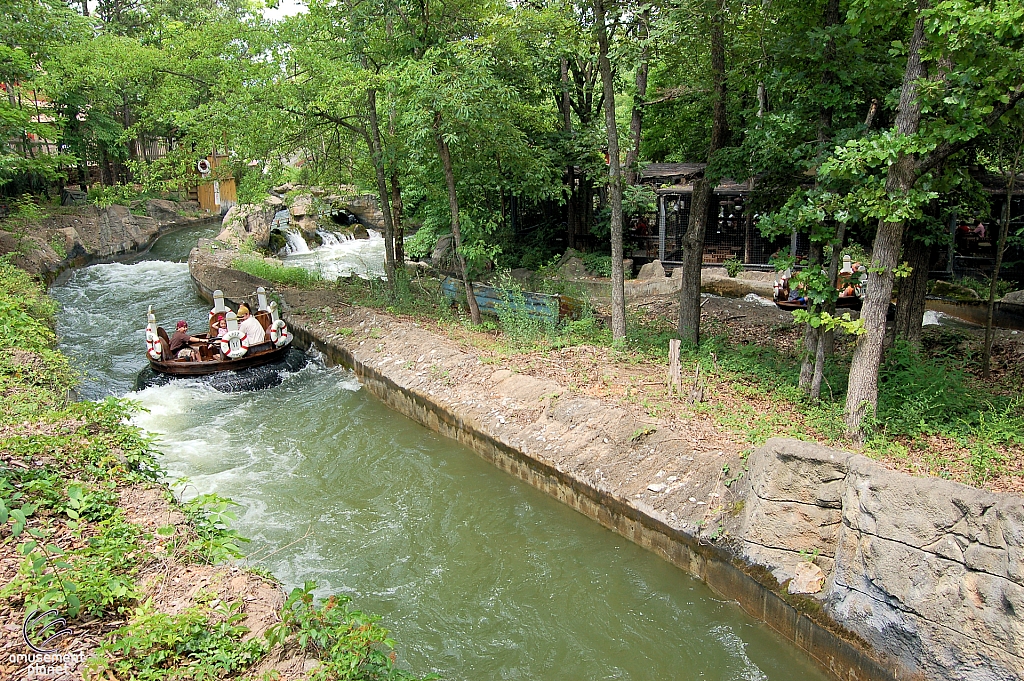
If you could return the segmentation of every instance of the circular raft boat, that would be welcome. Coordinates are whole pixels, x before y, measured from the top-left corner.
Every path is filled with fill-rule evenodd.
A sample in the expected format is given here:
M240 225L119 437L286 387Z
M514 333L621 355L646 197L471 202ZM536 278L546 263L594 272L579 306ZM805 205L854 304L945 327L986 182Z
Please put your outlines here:
M208 385L222 392L232 392L260 390L276 386L282 382L284 374L296 372L305 366L308 360L306 353L294 348L289 348L283 359L272 363L236 370L230 370L199 376L177 376L156 371L151 366L144 369L137 375L135 389L141 390L147 387L165 385L180 378L188 378Z

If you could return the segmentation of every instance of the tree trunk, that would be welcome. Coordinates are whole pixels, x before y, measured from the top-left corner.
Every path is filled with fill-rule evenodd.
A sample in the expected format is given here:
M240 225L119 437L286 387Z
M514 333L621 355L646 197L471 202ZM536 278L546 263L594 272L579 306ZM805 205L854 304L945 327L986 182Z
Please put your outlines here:
M459 221L459 208L454 173L449 148L442 132L440 113L436 113L434 122L435 136L439 154L441 160L450 202L451 222L455 259L460 271L467 297L467 301L470 311L472 323L478 326L481 322L480 311L476 301L472 283L469 278L467 264L461 250L462 242Z
M986 319L986 330L982 366L983 377L987 379L990 375L991 350L994 336L993 328L994 305L997 292L997 284L1005 250L1007 237L1012 216L1012 201L1016 178L1021 156L1024 151L1024 137L1018 141L1013 160L1009 169L1006 196L1006 202L999 230L996 258L990 284L987 314Z
M649 8L645 8L639 19L639 27L643 44L635 78L636 88L633 104L630 126L630 140L631 144L625 159L626 183L632 185L637 183L639 175L638 165L640 150L642 128L643 102L646 98L649 64L649 50L648 46L649 30Z
M393 162L390 180L392 218L394 230L394 259L397 268L404 268L405 259L404 244L403 204L401 193L401 187L397 164ZM396 138L396 118L397 114L393 105L389 111L388 134L392 144Z
M857 441L863 438L862 423L867 410L877 410L877 394L878 374L885 340L886 318L894 281L894 269L901 249L904 223L879 220L872 252L872 262L861 315L866 333L859 338L852 355L845 409L848 434ZM924 18L918 15L908 50L908 60L904 75L896 118L896 132L910 136L918 131L921 113L917 93L917 82L925 76L925 69L921 59L921 51L924 41ZM891 196L905 195L915 184L917 177L914 156L902 154L889 169L886 184L886 191ZM927 0L919 0L919 11L927 8Z
M576 248L577 214L576 208L575 173L574 165L571 161L566 168L566 181L568 189L568 199L566 203L567 213L567 243L569 248ZM561 68L561 85L562 89L561 106L563 117L563 129L569 139L573 136L569 85L568 59L563 57L560 64Z
M683 272L680 294L680 314L677 329L680 339L695 344L699 343L700 315L700 284L703 253L703 246L714 183L702 176L695 182L691 202L688 226L682 241L681 267Z
M394 290L395 282L394 236L394 225L385 173L380 131L377 113L376 92L375 88L366 88L368 115L370 128L368 137L374 168L382 215L384 220L385 262L385 271L389 287Z
M680 315L677 329L681 339L695 344L699 343L700 319L700 283L704 241L715 182L704 175L694 183L690 213L686 232L682 240L682 264L683 274L680 293ZM726 112L726 81L724 31L724 0L716 0L716 7L710 23L711 69L713 88L712 124L708 158L724 146L728 135Z
M595 0L596 23L599 47L599 66L604 94L604 104L608 145L609 165L609 199L611 206L612 312L612 341L624 342L626 333L625 320L623 256L622 174L620 165L618 135L615 111L614 81L609 58L609 43L604 0Z
M910 275L901 282L897 305L894 329L895 337L906 341L916 348L921 346L922 326L925 309L927 289L933 246L918 239L912 239L904 247L904 257L911 270Z
M826 358L831 356L834 343L834 330L825 330L819 328L815 353L815 364L811 380L809 396L817 402L820 398L820 389L823 378L824 366ZM840 256L845 236L845 223L839 223L832 249L828 272L829 281L835 283L838 276ZM825 311L831 315L835 315L836 307L834 300L825 305Z
M397 171L393 171L391 175L390 185L391 193L391 209L393 217L394 231L393 243L394 251L394 261L397 269L404 267L405 260L404 243L404 230L402 212L403 205L401 195L401 186Z
M821 328L807 324L804 336L804 344L799 382L798 387L809 394L814 373L818 348L821 343ZM811 241L810 250L807 268L809 269L819 266L823 256L823 245L817 241ZM809 312L814 313L817 307L809 304Z

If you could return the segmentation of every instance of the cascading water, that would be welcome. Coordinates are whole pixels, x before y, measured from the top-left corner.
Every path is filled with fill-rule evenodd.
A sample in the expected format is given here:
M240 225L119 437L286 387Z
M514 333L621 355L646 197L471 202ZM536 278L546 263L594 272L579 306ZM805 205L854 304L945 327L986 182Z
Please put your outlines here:
M252 564L267 568L289 588L314 579L321 593L346 592L360 609L382 615L397 642L400 665L420 674L436 672L447 680L480 679L820 680L825 677L771 630L744 615L734 604L720 601L700 582L484 461L469 450L396 414L364 392L351 372L313 362L272 389L256 392L224 394L198 383L182 381L129 394L147 410L134 417L137 424L159 436L160 460L172 478L188 478L183 495L218 492L240 503L238 530L253 540L247 547ZM142 262L132 265L97 265L76 272L52 293L65 307L58 324L62 345L89 373L82 395L92 398L127 392L143 360L145 308L152 301L164 325L178 318L205 324L208 306L193 292L186 264Z
M335 240L333 244L325 241L323 245L306 253L289 253L283 258L285 265L302 267L319 272L325 279L332 280L342 277L354 275L364 278L384 278L384 241L382 235L374 230L367 230L369 237L364 239L347 238Z
M320 238L323 246L332 246L339 245L354 238L349 234L343 234L326 230L318 229L317 234Z
M310 249L303 236L298 230L289 229L283 233L286 240L285 254L289 255L309 253Z

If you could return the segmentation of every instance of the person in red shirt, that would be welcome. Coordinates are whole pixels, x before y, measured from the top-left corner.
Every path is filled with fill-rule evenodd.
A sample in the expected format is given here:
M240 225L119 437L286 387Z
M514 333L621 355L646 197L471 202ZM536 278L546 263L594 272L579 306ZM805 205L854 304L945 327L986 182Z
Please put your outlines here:
M177 321L176 330L170 341L170 351L172 356L183 359L192 359L194 355L194 351L187 344L201 342L203 339L191 336L188 332L188 324L185 320Z

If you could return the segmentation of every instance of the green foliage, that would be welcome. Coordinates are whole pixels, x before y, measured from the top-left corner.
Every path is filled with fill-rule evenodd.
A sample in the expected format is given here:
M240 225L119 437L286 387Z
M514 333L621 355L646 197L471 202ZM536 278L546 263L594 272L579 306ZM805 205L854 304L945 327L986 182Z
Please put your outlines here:
M243 639L250 629L239 623L245 619L241 601L222 603L212 610L204 606L194 606L176 615L155 612L150 601L135 609L131 622L111 633L88 664L89 674L94 678L104 678L108 675L145 681L175 680L210 681L234 676L246 670L267 651L267 643L259 638Z
M419 277L411 278L404 269L398 269L393 287L380 280L364 280L357 277L339 278L335 283L336 289L342 291L346 298L356 305L385 310L393 314L408 315L423 315L434 320L443 321L450 321L454 318L452 302L445 296L440 287L440 282L436 279ZM339 330L343 335L345 330Z
M735 278L740 273L744 271L744 266L743 262L734 256L723 261L723 265L729 277Z
M236 514L230 509L238 504L215 494L202 494L181 505L182 512L194 528L197 538L184 546L184 555L200 562L211 564L217 564L243 556L238 544L250 541L229 527L237 518Z
M323 279L319 273L299 267L285 266L266 262L262 257L242 257L234 260L230 263L233 268L278 284L301 287L313 287L322 283Z
M580 257L587 271L599 277L611 277L612 271L611 255L596 253L585 253Z
M501 328L509 342L516 345L528 344L542 337L551 337L555 332L558 316L558 309L549 309L547 317L534 312L528 307L521 284L507 272L503 272L495 282L495 288L501 291L501 301L495 306Z
M623 192L622 205L624 217L628 218L649 215L657 211L657 196L653 188L649 185L628 185L623 188Z
M118 205L127 206L140 197L140 189L133 184L119 184L110 186L96 185L91 188L88 193L88 200L95 205L99 207L104 208L114 205Z
M879 404L877 414L871 425L869 448L880 453L888 451L897 439L912 439L935 435L953 439L970 452L971 480L981 485L999 471L1007 461L999 448L1019 448L1024 442L1024 403L1019 396L1011 398L990 394L972 383L961 368L962 358L927 360L903 343L897 343L887 352L885 362L880 372Z
M84 548L66 552L54 543L47 543L47 532L40 530L30 532L34 538L20 545L18 550L25 558L15 579L0 592L4 596L18 595L23 598L26 611L44 611L54 608L72 618L85 614L96 616L114 612L123 612L138 597L133 576L138 560L140 530L118 514L97 525L98 534L88 538Z
M972 277L963 277L957 283L960 285L973 290L983 299L987 300L991 287L991 279L983 279ZM1018 289L1018 284L1013 281L1002 279L996 281L996 300L1013 291Z
M405 252L412 258L416 259L430 257L438 239L442 234L437 233L441 228L437 226L431 227L424 226L416 231L416 233L405 242Z
M266 636L271 645L279 645L293 639L303 651L307 651L319 658L321 664L310 673L311 681L395 681L416 679L410 673L395 667L394 642L388 635L387 630L377 624L377 619L350 608L350 599L343 595L332 596L319 606L312 595L316 585L307 581L303 587L292 589L281 612L281 622L270 629ZM423 679L437 679L434 674Z

